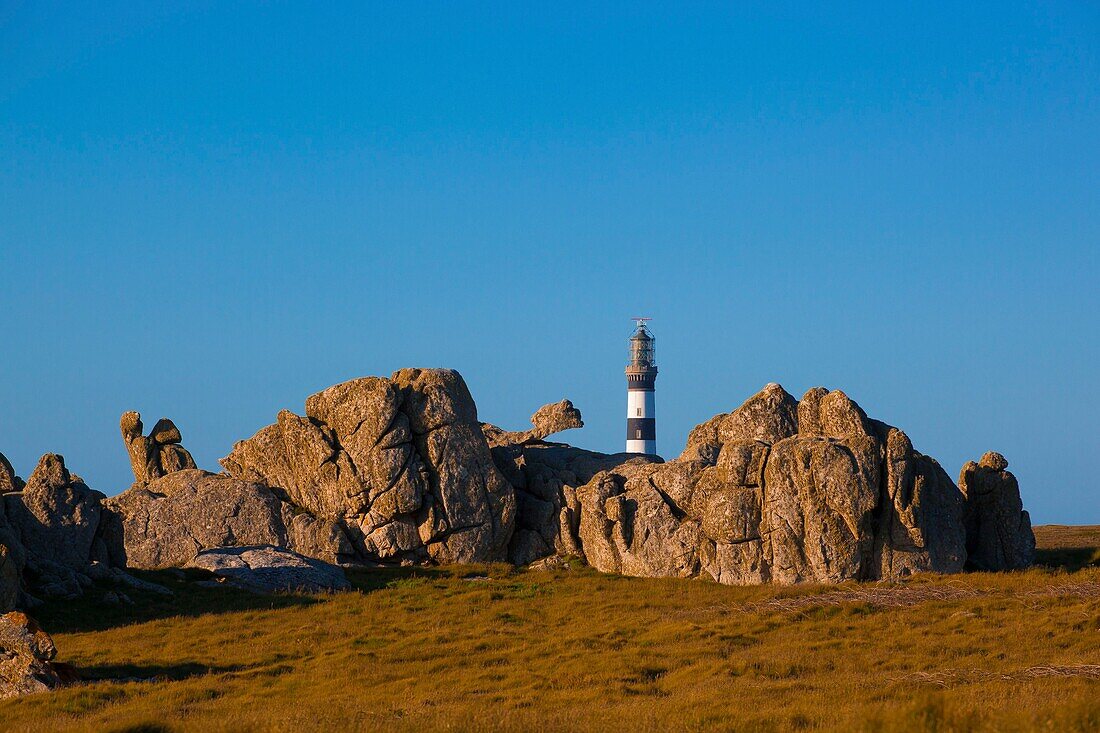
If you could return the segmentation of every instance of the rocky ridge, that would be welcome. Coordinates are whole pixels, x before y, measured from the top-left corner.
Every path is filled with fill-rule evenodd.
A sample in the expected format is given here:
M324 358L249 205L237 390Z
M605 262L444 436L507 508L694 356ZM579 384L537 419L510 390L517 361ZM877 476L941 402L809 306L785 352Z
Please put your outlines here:
M508 561L522 565L573 555L602 571L640 576L703 577L727 584L830 582L903 578L913 573L1019 569L1032 563L1035 538L1005 457L992 452L964 466L957 486L935 460L917 451L903 431L870 417L842 391L813 388L798 401L778 384L769 384L738 407L697 425L677 459L600 453L546 440L555 432L584 426L580 413L567 399L541 407L532 417L532 430L510 431L478 421L476 406L460 374L447 369L403 369L386 378L366 377L333 386L307 398L302 416L283 409L274 423L232 447L219 475L197 469L175 424L162 418L146 436L138 412L125 412L119 425L136 481L127 491L108 499L68 471L62 457L46 453L25 483L0 455L0 612L36 604L36 595L72 599L99 581L158 590L125 570L214 565L241 586L270 587L272 577L327 577L318 587L341 587L339 565Z
M992 570L1024 567L1032 562L1034 547L1029 520L1020 503L1018 485L1000 462L963 468L962 492L935 460L916 451L903 431L869 417L843 392L814 388L799 400L772 383L730 413L720 414L694 428L679 458L662 464L635 456L609 456L567 447L497 444L492 455L516 489L519 508L512 560L526 563L551 553L575 553L600 570L642 576L703 576L728 584L823 582L901 578L915 572L958 572L967 567Z

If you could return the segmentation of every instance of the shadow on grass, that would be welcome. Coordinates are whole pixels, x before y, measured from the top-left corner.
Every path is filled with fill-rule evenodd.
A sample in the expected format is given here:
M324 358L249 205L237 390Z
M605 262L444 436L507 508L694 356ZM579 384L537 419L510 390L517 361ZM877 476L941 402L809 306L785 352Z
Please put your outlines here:
M177 681L198 676L240 671L246 668L240 665L215 666L191 662L167 665L138 665L130 664L85 666L76 669L82 681L88 682L105 681L136 680Z
M179 571L129 571L136 577L168 588L173 594L167 595L105 582L97 582L76 600L49 600L31 611L35 618L52 633L97 631L171 617L193 617L206 614L305 606L319 602L318 596L287 594L259 595L227 586L213 588L201 587L196 581L209 580L213 575L201 570ZM124 595L133 603L107 603L105 596L110 590Z
M98 581L80 598L73 600L49 600L32 610L32 615L52 633L67 633L99 631L166 618L302 607L325 602L327 594L280 593L268 595L256 594L229 586L204 587L197 582L211 580L214 575L199 569L158 571L128 571L136 577L163 586L172 591L171 596ZM472 566L468 568L403 567L399 568L349 568L346 573L357 593L369 593L411 580L485 575L487 566ZM126 595L133 603L107 603L106 596L111 591Z
M1063 569L1070 572L1077 571L1089 567L1100 567L1100 547L1063 547L1062 548L1040 549L1036 550L1036 564L1056 569Z
M497 566L472 565L463 567L436 567L414 566L387 568L346 568L346 576L356 590L367 593L385 589L404 582L419 580L439 580L451 578L466 578L471 579L488 577L492 575L499 577L504 571Z

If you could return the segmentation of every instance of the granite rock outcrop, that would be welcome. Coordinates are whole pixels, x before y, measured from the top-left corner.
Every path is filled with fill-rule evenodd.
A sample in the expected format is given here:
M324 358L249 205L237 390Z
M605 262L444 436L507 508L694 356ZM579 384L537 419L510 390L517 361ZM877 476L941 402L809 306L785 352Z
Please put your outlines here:
M196 465L191 455L182 445L182 436L176 425L167 418L161 418L153 427L148 435L143 435L143 424L139 412L129 411L123 414L120 420L120 429L130 460L136 484L144 484L179 470L194 469Z
M631 454L605 455L570 447L526 443L522 434L485 426L493 457L517 493L517 526L511 549L511 560L525 564L553 554L575 554L602 571L644 576L708 577L727 584L831 582L901 578L916 572L959 572L965 567L969 545L989 569L1022 566L1031 560L1026 551L1031 525L1025 527L1011 479L990 472L1004 469L993 465L973 474L974 498L969 500L933 459L916 451L903 431L871 418L842 391L813 388L798 401L778 384L769 384L734 411L717 415L692 429L683 452L672 462Z
M28 585L36 592L50 597L77 598L91 582L85 571L94 562L106 560L106 549L98 535L104 495L89 488L80 478L67 470L63 457L55 454L46 454L41 459L22 490L0 494L8 529L0 527L0 538L23 571Z
M137 485L117 496L104 500L106 517L102 534L111 563L116 566L140 569L158 569L184 566L205 550L230 546L277 545L332 562L347 562L356 558L344 532L333 523L320 520L296 507L268 487L195 469L184 469L159 478L145 485Z
M403 369L386 378L366 377L338 384L308 397L302 416L286 410L222 459L222 475L196 469L173 423L163 419L144 436L139 413L124 414L120 425L136 478L132 488L108 500L68 472L60 456L46 454L24 486L5 459L0 465L0 610L16 605L27 590L71 599L95 579L118 580L123 568L185 567L201 555L243 557L235 548L270 547L332 565L508 561L525 565L550 557L577 556L601 571L641 576L705 577L727 584L830 582L903 578L913 573L1024 568L1034 560L1034 540L1016 479L996 452L964 467L958 487L935 460L917 451L904 431L867 416L843 391L813 388L798 400L777 384L769 384L734 410L716 415L692 429L682 454L666 463L656 456L600 453L546 440L556 432L583 426L581 414L568 399L544 406L533 414L531 430L510 431L478 421L476 406L461 376L451 369Z
M308 398L304 417L284 410L276 422L238 444L221 463L230 476L282 490L292 503L320 519L339 523L361 560L377 562L468 562L504 560L514 527L515 499L513 488L498 471L477 418L476 406L460 374L448 369L403 369L386 378L369 377L338 384Z
M1008 570L1026 567L1034 562L1035 541L1028 512L1023 509L1018 483L1014 475L1007 470L1008 462L1000 453L986 452L977 463L969 462L961 469L959 485L965 497L965 519L968 566L978 570Z

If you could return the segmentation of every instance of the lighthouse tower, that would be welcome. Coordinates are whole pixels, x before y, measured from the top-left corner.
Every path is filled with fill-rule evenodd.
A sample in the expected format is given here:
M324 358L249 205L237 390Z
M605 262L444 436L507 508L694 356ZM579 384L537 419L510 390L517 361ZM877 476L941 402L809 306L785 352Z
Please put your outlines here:
M634 318L637 327L629 341L630 347L630 361L626 369L628 391L626 452L652 455L656 455L654 385L657 374L657 367L655 361L655 339L648 329L647 323L650 318Z

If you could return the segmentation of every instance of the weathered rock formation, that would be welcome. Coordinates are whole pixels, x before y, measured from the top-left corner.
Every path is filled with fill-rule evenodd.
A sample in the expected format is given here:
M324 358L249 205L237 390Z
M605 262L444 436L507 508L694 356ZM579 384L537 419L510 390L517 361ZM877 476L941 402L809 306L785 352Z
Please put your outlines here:
M1017 481L1014 475L1007 471L1008 461L998 452L986 452L978 463L968 462L961 470L959 485L966 498L965 517L968 563L973 569L984 570L1016 569L1029 566L1034 561L1035 541L1028 512L1023 509Z
M566 430L584 427L580 411L566 398L559 402L546 404L537 410L531 417L532 429L527 431L506 431L487 423L482 423L481 427L491 448L503 445L514 445L544 440L551 435Z
M183 448L181 432L169 418L161 418L146 437L142 434L143 428L140 413L132 411L123 414L120 421L120 428L129 456L136 483L143 484L177 471L196 468L196 464L188 451Z
M50 636L25 614L17 612L0 615L0 699L3 699L55 689L63 685L63 680L52 662L56 654L56 648Z
M102 494L87 487L79 477L69 473L61 456L47 453L42 458L21 492L10 492L2 495L9 531L22 549L28 583L37 591L49 596L68 598L78 597L91 581L84 572L92 562L107 560L106 549L97 534L100 523Z
M493 460L514 489L516 498L516 526L509 548L508 559L517 564L526 564L551 554L582 555L576 540L580 525L580 506L575 489L589 481L599 471L629 463L648 464L658 459L628 454L606 455L558 443L548 443L544 440L555 432L584 426L581 414L568 399L540 407L530 418L534 429L526 431L506 431L492 424L482 423L481 428L491 449Z
M69 473L61 455L45 454L23 488L0 495L0 612L35 601L35 595L69 600L78 597L97 579L155 592L168 592L163 587L142 581L126 573L120 563L113 564L103 534L113 518L104 507L104 495L86 486L79 476Z
M404 369L386 378L367 377L336 385L307 399L305 417L283 410L277 422L238 444L221 463L232 477L283 490L292 503L319 518L335 522L343 527L362 560L392 562L469 562L504 559L514 526L515 500L513 489L495 467L477 418L476 407L460 374L450 369Z
M207 570L236 587L256 593L295 592L318 592L350 589L351 585L340 567L301 555L281 547L266 545L214 549L201 552L189 562L187 566Z
M102 534L112 563L121 567L156 569L186 565L202 551L234 545L278 545L333 562L345 562L356 558L344 532L332 522L318 519L287 502L268 487L195 469L185 469L133 488L104 502L107 515Z
M831 582L849 579L892 579L923 571L959 572L966 561L968 538L963 518L965 496L934 460L915 451L903 431L869 418L844 392L814 388L798 401L779 386L771 383L733 412L720 414L694 428L679 459L663 464L635 455L606 456L563 446L524 445L516 434L485 426L498 466L515 488L518 508L511 558L522 564L553 553L580 555L599 570L642 576L705 576L729 584ZM1010 524L1013 533L1021 523L1018 492L1013 506L1011 489L982 493L999 498L969 512L976 536L996 537ZM1008 567L1006 549L985 567ZM1013 545L1009 540L988 540L1002 548Z
M680 457L666 463L655 457L599 453L545 440L555 431L583 426L580 413L568 400L542 407L532 417L533 430L509 431L478 422L475 404L458 372L442 369L405 369L388 378L366 377L336 385L307 398L303 416L283 410L275 422L233 447L219 476L195 469L174 425L163 419L144 437L138 413L123 415L122 431L137 479L129 490L108 500L68 473L60 456L45 455L24 488L4 460L0 467L0 609L18 602L22 570L24 585L46 595L73 597L96 578L120 582L121 568L165 568L206 561L253 567L251 556L232 548L271 546L331 564L511 561L522 565L553 556L579 556L599 570L642 576L708 577L727 584L823 582L900 578L915 572L959 572L965 565L988 570L1024 567L1033 559L1034 542L1015 479L998 453L965 466L958 488L935 460L916 451L903 431L871 418L843 392L814 388L799 400L772 383L734 410L715 416L694 428Z
M517 510L515 531L509 549L509 559L516 564L526 564L551 554L583 556L578 540L581 518L581 503L576 489L587 483L599 472L615 467L650 464L658 459L624 453L608 455L559 444L521 443L510 445L501 445L492 449L493 458L514 487Z

